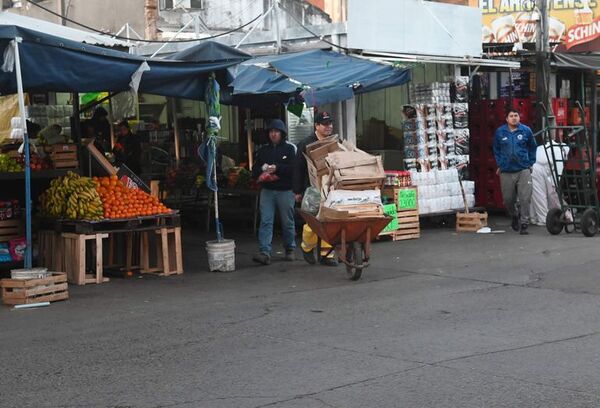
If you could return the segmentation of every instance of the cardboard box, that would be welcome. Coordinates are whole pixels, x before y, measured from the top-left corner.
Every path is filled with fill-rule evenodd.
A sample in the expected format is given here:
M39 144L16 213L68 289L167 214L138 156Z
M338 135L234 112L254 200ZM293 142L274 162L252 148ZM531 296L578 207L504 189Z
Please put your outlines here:
M329 174L329 169L326 167L321 169L317 169L317 168L310 158L305 154L307 165L309 179L311 186L316 188L320 190L322 185L322 177Z
M361 205L352 205L335 207L335 209L326 207L322 204L316 219L323 221L330 221L363 218L373 218L384 217L383 209L382 205L372 204L363 204Z
M327 168L326 159L328 154L333 152L340 151L344 149L335 139L331 141L326 143L314 142L319 144L313 147L314 144L307 146L307 154L318 171Z

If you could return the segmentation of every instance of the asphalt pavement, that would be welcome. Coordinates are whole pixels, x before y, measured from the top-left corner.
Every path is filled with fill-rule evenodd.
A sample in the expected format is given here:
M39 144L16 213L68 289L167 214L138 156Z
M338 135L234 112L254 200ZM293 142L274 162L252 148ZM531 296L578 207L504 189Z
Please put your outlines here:
M600 238L586 238L579 234L548 235L544 228L532 227L529 237L509 232L495 235L457 234L450 229L427 229L419 240L375 243L371 266L358 283L347 280L343 267L331 268L284 262L280 252L269 267L254 266L250 258L256 246L250 234L236 234L238 270L232 273L208 273L203 245L208 236L188 231L185 235L184 262L186 271L181 277L117 279L103 285L70 286L70 301L53 303L50 307L32 310L0 309L0 407L191 407L230 408L501 407L600 407ZM511 229L502 219L496 228Z

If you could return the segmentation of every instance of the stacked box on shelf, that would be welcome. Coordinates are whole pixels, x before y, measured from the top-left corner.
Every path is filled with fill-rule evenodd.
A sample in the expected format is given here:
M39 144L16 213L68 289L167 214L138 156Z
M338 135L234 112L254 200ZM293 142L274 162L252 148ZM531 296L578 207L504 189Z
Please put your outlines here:
M77 153L77 146L74 144L58 144L52 145L50 155L52 162L54 169L64 169L75 168L79 167L79 163Z

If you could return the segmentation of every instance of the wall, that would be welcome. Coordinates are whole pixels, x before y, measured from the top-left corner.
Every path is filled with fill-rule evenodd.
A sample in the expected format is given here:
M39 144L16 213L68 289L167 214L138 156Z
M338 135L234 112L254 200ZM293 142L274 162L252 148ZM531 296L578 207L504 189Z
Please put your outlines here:
M144 0L67 0L66 3L70 5L66 13L67 17L78 22L100 30L112 33L117 33L127 22L140 36L144 36L145 23L144 16ZM11 8L11 12L56 23L61 24L60 18L52 15L41 9L24 1L21 9ZM59 11L60 0L40 1L41 5L55 12ZM67 22L67 26L79 29L84 29L74 24Z
M356 114L357 120L356 124L358 139L362 138L363 128L363 122L373 118L385 121L387 125L401 130L404 119L402 113L402 106L410 102L408 98L409 92L409 84L398 87L395 87L356 96ZM438 81L444 81L446 76L452 76L454 71L453 66L449 65L435 64L422 64L412 68L412 84L435 82Z
M206 0L205 8L201 10L188 10L187 13L180 9L174 10L160 10L160 16L162 20L158 25L168 27L171 31L177 29L190 20L190 12L198 13L205 24L212 30L225 30L235 28L247 23L260 14L268 9L271 4L269 0ZM308 2L295 0L281 0L282 7L289 10L306 25L322 24L330 21L326 13ZM282 10L280 15L281 23L281 29L297 25L293 19ZM275 21L271 13L263 22L259 28L265 30L274 29ZM194 30L192 24L190 30Z

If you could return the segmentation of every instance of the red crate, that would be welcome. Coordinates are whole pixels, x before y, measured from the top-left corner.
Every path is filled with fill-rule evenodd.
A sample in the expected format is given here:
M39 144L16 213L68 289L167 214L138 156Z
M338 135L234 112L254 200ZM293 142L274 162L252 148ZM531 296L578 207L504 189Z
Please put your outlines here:
M552 98L552 110L557 122L566 123L568 116L568 99L564 98Z

